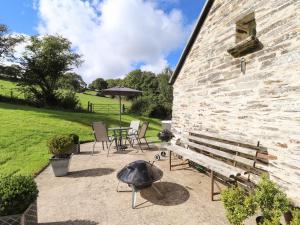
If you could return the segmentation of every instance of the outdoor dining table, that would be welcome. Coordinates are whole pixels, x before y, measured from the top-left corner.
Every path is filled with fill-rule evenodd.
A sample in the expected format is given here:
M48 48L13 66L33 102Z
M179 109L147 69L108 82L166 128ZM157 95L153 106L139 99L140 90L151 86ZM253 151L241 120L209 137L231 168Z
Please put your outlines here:
M113 128L108 128L108 130L113 132L113 136L116 146L117 150L123 150L127 148L127 146L122 144L123 136L124 133L127 138L128 132L129 130L133 128L130 127L111 127Z

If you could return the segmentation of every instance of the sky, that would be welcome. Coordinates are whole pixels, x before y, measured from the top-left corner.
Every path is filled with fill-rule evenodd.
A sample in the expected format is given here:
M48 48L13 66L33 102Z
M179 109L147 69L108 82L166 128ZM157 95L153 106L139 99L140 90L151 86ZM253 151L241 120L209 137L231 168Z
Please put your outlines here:
M59 34L71 40L74 51L82 55L84 62L80 67L75 69L88 83L99 77L107 79L122 77L134 69L148 70L158 73L167 66L174 69L184 48L204 4L206 0L0 0L0 22L9 26L11 32L27 35L36 35ZM24 43L17 47L17 55L20 55L24 48Z

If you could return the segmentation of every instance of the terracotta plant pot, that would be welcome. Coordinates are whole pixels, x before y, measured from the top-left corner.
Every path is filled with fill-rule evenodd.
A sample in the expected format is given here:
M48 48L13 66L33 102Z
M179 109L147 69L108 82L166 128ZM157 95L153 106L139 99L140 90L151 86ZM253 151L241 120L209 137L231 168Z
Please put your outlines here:
M284 212L284 217L286 224L290 224L290 223L292 220L292 213L289 209L285 214Z
M11 225L38 225L37 205L37 202L35 201L25 210L23 214L12 215L0 217L0 224Z
M49 159L55 176L58 177L67 175L69 170L69 166L71 157L70 155L68 158L55 158L53 155L53 157Z

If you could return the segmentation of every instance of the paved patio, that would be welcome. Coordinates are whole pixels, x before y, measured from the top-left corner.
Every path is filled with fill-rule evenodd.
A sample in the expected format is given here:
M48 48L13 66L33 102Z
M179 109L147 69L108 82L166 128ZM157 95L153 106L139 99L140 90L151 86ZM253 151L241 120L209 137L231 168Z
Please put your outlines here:
M39 223L45 225L149 225L176 225L182 224L195 225L199 224L208 225L219 225L228 224L225 215L223 207L220 201L210 201L210 178L190 168L180 168L170 172L168 168L168 159L166 158L161 161L155 162L155 165L162 169L164 173L162 181L156 184L160 191L164 192L164 198L161 198L151 187L140 192L137 196L137 209L131 209L131 192L128 186L120 183L119 189L125 192L116 192L118 181L115 174L128 163L138 159L142 159L153 162L157 149L151 151L137 152L133 148L121 154L112 151L112 153L107 159L106 151L102 151L99 144L97 152L94 156L90 155L92 143L88 143L81 146L82 153L78 155L74 155L71 161L70 172L68 176L64 177L54 177L51 167L46 168L36 179L40 191L38 201L38 205Z

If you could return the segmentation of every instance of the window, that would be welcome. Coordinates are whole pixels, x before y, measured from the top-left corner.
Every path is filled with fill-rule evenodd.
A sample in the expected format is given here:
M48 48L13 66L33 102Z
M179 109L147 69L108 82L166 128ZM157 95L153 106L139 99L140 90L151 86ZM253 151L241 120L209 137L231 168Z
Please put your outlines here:
M236 43L238 43L246 39L251 36L256 36L256 24L255 17L254 13L251 13L244 17L240 20L236 22Z

